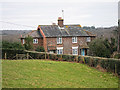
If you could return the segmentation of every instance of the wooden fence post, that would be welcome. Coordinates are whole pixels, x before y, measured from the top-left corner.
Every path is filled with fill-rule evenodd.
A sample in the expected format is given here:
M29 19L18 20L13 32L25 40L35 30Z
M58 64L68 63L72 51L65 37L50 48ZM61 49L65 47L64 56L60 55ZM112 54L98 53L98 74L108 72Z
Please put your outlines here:
M18 61L18 54L16 54L16 58Z
M84 56L82 56L82 58L85 65L85 63Z
M63 60L62 55L61 53L61 60Z
M27 59L29 59L29 53L27 53Z
M48 54L48 60L49 58L49 52Z
M79 55L77 55L76 58L76 62L78 62L78 59Z
M5 52L5 59L7 59L7 56Z
M117 68L115 63L115 74L117 74Z
M45 53L45 61L46 59L46 51Z

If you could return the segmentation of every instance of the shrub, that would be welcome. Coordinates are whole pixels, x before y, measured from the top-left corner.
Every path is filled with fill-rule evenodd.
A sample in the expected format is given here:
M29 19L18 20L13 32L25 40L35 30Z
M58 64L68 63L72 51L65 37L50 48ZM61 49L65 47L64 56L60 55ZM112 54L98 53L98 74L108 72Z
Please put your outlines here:
M111 40L100 38L98 38L89 43L89 51L90 49L89 55L101 57L111 58L109 57L111 56L113 52L117 50L116 42L114 38L111 38Z
M53 54L49 54L49 59L55 60L55 55Z
M38 46L36 49L36 51L41 52L45 52L45 51L44 47L40 46L42 47Z
M98 58L94 58L93 56L93 67L97 67L97 66L99 63L99 59Z
M90 57L84 57L82 58L83 60L83 64L85 61L85 64L90 65Z
M16 56L15 58L16 54L25 54L27 53L23 50L19 50L11 49L2 49L2 59L5 59L5 52L6 54L6 58L9 59L16 59Z
M22 43L16 42L14 42L2 41L2 48L7 49L15 49L13 50L18 49L19 49L22 50L20 49L24 50L24 47L20 44Z
M31 52L33 51L29 52L29 54L31 57L31 59L45 59L45 53Z
M12 58L17 54L22 54L22 53L24 54L29 53L29 54L32 58L30 59L45 59L45 55L46 55L46 59L57 60L69 61L70 62L74 61L81 62L93 67L97 67L98 65L104 69L106 69L108 71L116 73L119 75L120 75L120 61L119 59L109 58L103 58L84 56L85 57L81 56L67 55L48 54L49 53L40 52L30 51L18 50L2 49L2 53L3 51L2 55L3 57L1 58L4 58L5 53L7 53L7 59L14 59L16 58Z
M24 46L26 50L32 50L33 48L33 38L30 36L26 37L25 38L25 42Z
M72 61L76 61L76 56L70 55L62 55L62 60L72 62Z
M119 59L120 59L120 52L118 55L117 53L114 57L114 58Z

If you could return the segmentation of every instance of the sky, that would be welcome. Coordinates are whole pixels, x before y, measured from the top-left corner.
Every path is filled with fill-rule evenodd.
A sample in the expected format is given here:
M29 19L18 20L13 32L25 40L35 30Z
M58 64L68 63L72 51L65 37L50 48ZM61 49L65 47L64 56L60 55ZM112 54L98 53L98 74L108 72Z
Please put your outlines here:
M102 27L106 27L117 26L118 16L118 1L120 0L1 0L0 3L0 29L15 30L28 30L26 29L31 30L32 29L36 30L38 25L51 25L52 23L56 23L57 25L57 21L58 17L63 17L62 9L63 11L64 9L64 24L79 24L82 26L89 26Z

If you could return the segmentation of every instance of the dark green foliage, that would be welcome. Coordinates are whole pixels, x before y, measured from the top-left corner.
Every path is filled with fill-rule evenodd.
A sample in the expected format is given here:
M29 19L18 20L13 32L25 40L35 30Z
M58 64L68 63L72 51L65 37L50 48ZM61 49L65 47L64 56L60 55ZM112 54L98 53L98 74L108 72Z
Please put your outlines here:
M96 67L97 67L97 66L99 63L99 59L97 58L90 57L93 58L93 65L91 66Z
M39 45L36 49L36 51L41 52L45 52L45 51L44 47L41 46L40 48Z
M19 50L11 49L2 49L2 59L5 59L5 52L7 56L7 59L16 59L16 56L15 58L16 54L25 54L27 53L23 50Z
M3 51L2 55L3 57L1 58L5 59L4 58L5 53L7 53L7 59L15 59L17 58L13 58L16 54L20 54L24 53L22 54L30 53L28 54L32 57L29 59L45 59L46 56L46 59L56 60L60 60L72 62L77 62L75 61L80 62L86 64L92 67L97 67L98 65L104 69L108 70L106 71L117 73L119 76L120 74L120 61L119 59L109 58L92 57L84 56L85 57L81 56L67 55L63 55L51 54L43 52L28 51L20 50L14 50L2 49L2 53Z
M106 40L99 38L96 39L89 43L89 48L90 46L89 50L90 50L89 54L94 56L105 57L109 58L112 54L113 52L117 50L116 42L114 38L111 38L111 40L109 42L108 39L104 39Z
M33 48L33 38L30 36L29 36L25 38L25 42L24 46L26 50L32 50Z
M45 53L41 53L29 52L29 55L32 57L29 59L45 59Z
M116 54L114 57L114 58L119 59L120 59L120 54Z
M14 42L2 41L2 48L7 49L21 49L19 50L23 49L22 50L25 48L21 45L22 44L18 42Z
M81 58L86 62L84 63L90 65L90 57L83 57L85 58Z
M69 62L74 61L75 61L75 56L67 55L62 55L62 60L67 61L71 61Z
M49 54L49 59L56 60L57 58L57 56L53 54Z
M83 26L83 29L90 30L91 29L95 29L95 26L90 26L92 27L87 26Z

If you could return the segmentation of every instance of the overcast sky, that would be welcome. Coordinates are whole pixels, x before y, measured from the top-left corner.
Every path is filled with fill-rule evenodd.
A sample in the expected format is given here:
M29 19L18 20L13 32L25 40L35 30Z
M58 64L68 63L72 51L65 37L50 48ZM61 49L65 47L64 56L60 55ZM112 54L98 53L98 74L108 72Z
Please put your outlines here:
M118 1L120 0L27 0L1 0L0 3L0 23L2 23L2 27L0 27L0 29L36 29L38 25L49 25L53 23L57 23L57 19L62 16L62 10L64 10L64 24L79 24L82 26L87 26L104 27L108 27L112 26L117 25L118 17ZM20 26L22 25L27 25L25 26ZM25 27L27 26L32 26L30 27ZM18 25L15 25L16 24Z

